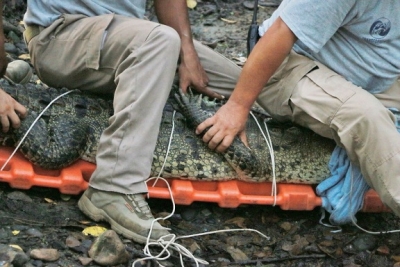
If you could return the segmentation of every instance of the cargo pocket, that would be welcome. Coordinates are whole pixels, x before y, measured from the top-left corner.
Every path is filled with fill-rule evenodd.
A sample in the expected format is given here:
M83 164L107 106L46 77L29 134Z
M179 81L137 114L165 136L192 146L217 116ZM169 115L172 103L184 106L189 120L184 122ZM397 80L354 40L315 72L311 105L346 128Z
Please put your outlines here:
M356 93L352 89L355 85L348 81L340 75L334 72L325 66L319 63L317 63L318 68L308 73L306 76L322 89L325 93L337 99L342 103L346 102L346 101Z
M86 67L90 69L98 70L100 65L100 60L101 50L106 39L107 35L107 29L114 17L114 14L107 14L95 18L99 20L92 28L89 34L89 38L87 47L86 60Z
M296 86L290 99L292 109L293 121L305 127L309 128L323 136L331 138L336 138L332 135L331 124L333 119L346 101L353 97L356 93L356 87L351 83L339 75L320 63L316 62L318 67L305 75L305 76Z

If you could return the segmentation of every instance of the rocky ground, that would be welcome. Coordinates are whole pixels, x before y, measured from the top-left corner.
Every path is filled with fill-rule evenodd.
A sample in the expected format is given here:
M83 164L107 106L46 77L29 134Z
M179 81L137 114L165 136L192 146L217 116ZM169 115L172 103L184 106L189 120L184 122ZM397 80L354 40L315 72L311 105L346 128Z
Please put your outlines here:
M339 233L319 223L321 214L318 208L312 211L283 211L276 207L267 206L245 205L233 209L221 208L216 204L204 203L195 203L189 206L177 206L174 215L163 223L179 236L187 235L225 229L255 229L264 234L266 238L255 232L244 231L219 233L188 238L179 242L197 257L206 260L210 266L266 266L270 267L287 266L372 266L376 267L393 266L400 266L400 237L398 233L376 235L368 234L351 225L345 225ZM90 226L100 226L108 229L110 225L94 223L82 214L77 207L78 196L67 196L60 194L58 190L38 187L27 190L18 190L11 188L5 183L0 183L0 267L7 266L52 266L131 266L136 259L144 257L143 246L126 239L109 231L100 239L91 234L87 235L82 232L99 230ZM217 0L197 1L197 6L189 11L195 38L209 45L241 65L245 62L247 30L252 18L252 1ZM28 61L24 56L27 52L21 38L21 20L25 5L22 0L5 1L5 31L8 38L7 51L13 59L22 58ZM360 226L371 231L386 231L400 228L400 220L391 213L358 213L357 219ZM149 203L156 216L166 216L172 209L171 202L167 200L150 199ZM276 7L270 7L271 2L260 0L259 18L267 18ZM162 266L181 266L176 252L171 257L161 262ZM107 251L114 248L104 244L106 239L115 247L123 248L114 259ZM150 260L141 262L134 266L159 266L155 261ZM191 259L184 258L185 266L197 266ZM149 5L148 18L153 18L152 9Z

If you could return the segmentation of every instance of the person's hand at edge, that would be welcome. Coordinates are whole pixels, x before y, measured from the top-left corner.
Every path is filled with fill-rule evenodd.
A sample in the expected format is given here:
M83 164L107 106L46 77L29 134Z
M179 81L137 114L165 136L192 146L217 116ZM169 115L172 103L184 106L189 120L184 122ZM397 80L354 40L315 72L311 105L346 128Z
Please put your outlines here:
M223 99L224 97L208 88L208 84L209 80L205 71L201 64L196 51L190 48L183 48L181 55L181 61L179 67L179 75L180 81L179 86L185 94L187 92L188 88L192 88L199 93L206 95L213 98L219 99Z
M224 97L214 92L207 87L209 80L203 66L202 66L193 42L191 29L189 20L187 4L186 0L155 0L154 4L156 13L160 23L167 25L175 29L179 35L181 40L181 46L179 71L180 87L185 94L190 86L196 91L214 98L222 99Z
M8 94L4 90L0 89L0 122L3 132L9 132L10 126L14 128L18 128L21 123L20 119L26 117L27 113L27 109L19 103ZM3 1L0 0L0 78L3 77L7 69L8 61L4 47L5 39L2 20Z
M8 94L0 88L0 121L3 132L8 132L10 127L16 128L20 127L21 122L21 118L25 118L27 114L27 110L24 106L19 103Z

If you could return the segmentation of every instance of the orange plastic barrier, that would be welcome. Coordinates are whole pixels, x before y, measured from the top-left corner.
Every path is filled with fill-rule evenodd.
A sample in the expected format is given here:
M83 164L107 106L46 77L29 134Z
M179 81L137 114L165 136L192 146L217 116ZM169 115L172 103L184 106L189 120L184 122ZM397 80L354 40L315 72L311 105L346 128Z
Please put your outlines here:
M235 208L242 204L274 205L274 198L271 194L272 184L268 182L258 183L251 183L239 181L235 181L213 182L181 180L177 178L168 180L176 204L189 205L195 201L210 202L218 203L219 207L224 207ZM96 165L80 160L69 166L60 170L46 170L35 166L25 159L23 155L18 152L12 158L0 173L0 182L7 182L11 187L21 189L28 189L34 186L58 188L61 193L74 195L79 194L87 188L87 183ZM316 207L321 206L321 198L315 195L314 187L310 185L298 184L277 184L276 206L284 210L312 210ZM389 210L381 201L375 191L371 190L365 195L364 206L362 211L367 212L385 212ZM167 186L164 181L160 180L156 181L148 181L149 193L151 198L171 199ZM3 166L12 152L12 148L4 147L0 147L0 166Z

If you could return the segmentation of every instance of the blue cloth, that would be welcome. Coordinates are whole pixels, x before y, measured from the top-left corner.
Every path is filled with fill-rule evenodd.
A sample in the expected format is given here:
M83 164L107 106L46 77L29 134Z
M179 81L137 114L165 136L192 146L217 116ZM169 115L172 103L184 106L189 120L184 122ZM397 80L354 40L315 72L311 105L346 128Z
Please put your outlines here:
M331 176L326 179L319 184L316 189L317 194L322 198L322 206L330 215L329 220L332 225L342 225L352 222L352 218L356 221L354 215L363 207L364 194L370 188L364 179L358 167L351 164L346 152L343 148L336 146L329 161L329 168L331 172ZM396 109L389 109L396 116L395 124L398 131L400 132L400 112Z
M364 179L358 167L351 164L346 152L343 148L336 146L329 161L329 168L331 172L331 176L326 179L319 184L316 189L317 194L322 197L322 206L330 215L329 220L332 225L341 225L352 222L352 217L362 208L364 195L366 191L370 188ZM354 185L351 187L351 182Z

